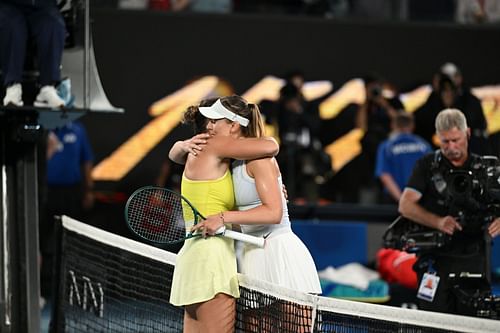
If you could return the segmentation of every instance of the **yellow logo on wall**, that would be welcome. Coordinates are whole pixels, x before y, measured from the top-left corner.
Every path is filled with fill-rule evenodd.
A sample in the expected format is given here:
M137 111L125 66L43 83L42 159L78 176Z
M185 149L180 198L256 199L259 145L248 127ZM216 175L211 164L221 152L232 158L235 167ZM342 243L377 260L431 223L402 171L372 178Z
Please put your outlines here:
M92 173L94 180L101 181L119 181L124 177L158 144L180 123L183 113L188 106L196 104L201 100L210 96L228 95L232 93L230 86L221 79L215 76L205 76L194 81L177 91L152 104L149 109L149 114L154 118L136 133L122 144L109 156L96 165ZM335 92L319 105L320 118L329 119L336 117L349 103L362 104L365 99L364 85L361 79L354 79L347 82ZM363 136L363 130L354 128L349 132L324 148L331 157L333 171L338 171L361 152L360 140ZM488 132L493 133L500 131L500 86L488 86L473 89L473 93L482 101L483 108L488 124ZM284 84L284 80L268 75L258 82L242 95L249 101L257 104L263 100L277 101L279 95L279 91ZM407 111L412 112L424 103L431 91L430 86L422 86L412 91L399 95ZM332 91L333 85L328 81L305 82L303 93L307 100L312 100L326 95ZM269 125L266 129L268 135L275 136L276 129Z

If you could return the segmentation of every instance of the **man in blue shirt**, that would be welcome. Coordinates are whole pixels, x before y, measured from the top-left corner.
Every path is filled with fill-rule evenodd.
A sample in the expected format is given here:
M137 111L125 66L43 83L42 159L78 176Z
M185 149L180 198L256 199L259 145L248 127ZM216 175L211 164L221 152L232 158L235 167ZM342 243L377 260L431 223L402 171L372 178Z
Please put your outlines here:
M63 127L55 129L48 137L52 137L51 150L47 152L47 200L45 217L40 220L40 245L42 258L41 277L41 293L43 297L50 297L51 271L55 247L54 216L65 215L77 219L82 219L84 212L93 206L93 181L91 175L93 164L93 153L85 129L80 122L69 122Z
M393 131L389 138L381 143L378 148L375 171L375 176L379 178L384 188L384 192L386 196L384 202L390 202L397 203L405 186L412 172L415 162L422 156L431 151L431 147L425 140L418 136L413 134L414 124L412 115L401 110L394 118L391 123Z

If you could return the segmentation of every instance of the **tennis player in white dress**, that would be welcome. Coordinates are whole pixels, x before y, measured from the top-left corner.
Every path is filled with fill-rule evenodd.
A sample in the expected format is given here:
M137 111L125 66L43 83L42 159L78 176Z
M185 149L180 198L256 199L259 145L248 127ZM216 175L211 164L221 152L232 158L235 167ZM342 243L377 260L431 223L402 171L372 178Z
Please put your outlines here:
M277 224L255 224L241 225L242 232L256 236L266 236L266 244L263 249L249 244L243 244L243 253L239 260L239 265L242 274L266 281L295 290L315 294L321 294L321 288L315 264L308 249L292 230L285 197L282 191L280 191L282 206L283 207L281 221ZM239 211L245 211L256 207L262 204L255 185L255 179L248 175L245 161L234 161L232 171L236 205ZM282 188L281 176L277 176L276 183Z

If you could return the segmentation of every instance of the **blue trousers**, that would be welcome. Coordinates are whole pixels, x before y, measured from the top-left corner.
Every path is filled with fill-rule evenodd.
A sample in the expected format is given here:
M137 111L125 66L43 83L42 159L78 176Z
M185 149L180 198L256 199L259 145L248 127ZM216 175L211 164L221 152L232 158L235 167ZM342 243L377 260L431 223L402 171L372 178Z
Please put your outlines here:
M60 69L66 33L65 24L60 12L56 6L50 6L38 7L8 4L2 2L0 5L0 58L3 80L4 85L21 82L25 61L28 38L33 38L36 46L38 70L40 74L38 80L41 85L52 85L60 80Z

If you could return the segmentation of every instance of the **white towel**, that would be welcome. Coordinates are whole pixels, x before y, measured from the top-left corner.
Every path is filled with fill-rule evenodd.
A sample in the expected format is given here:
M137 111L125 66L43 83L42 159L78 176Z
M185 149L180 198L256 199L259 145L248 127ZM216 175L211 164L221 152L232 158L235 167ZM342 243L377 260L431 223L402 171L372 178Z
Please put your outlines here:
M362 265L358 263L349 263L336 269L331 266L329 266L323 270L318 272L320 278L322 279L331 281L340 284L352 286L357 288L361 290L365 290L368 288L370 281L374 280L379 278L379 272L369 269Z

